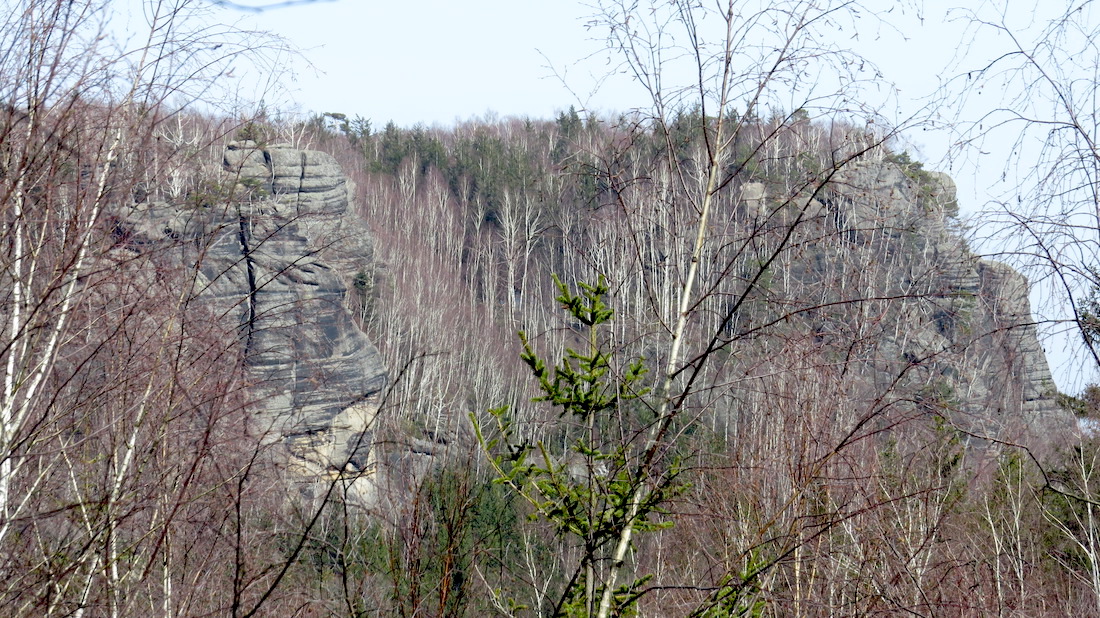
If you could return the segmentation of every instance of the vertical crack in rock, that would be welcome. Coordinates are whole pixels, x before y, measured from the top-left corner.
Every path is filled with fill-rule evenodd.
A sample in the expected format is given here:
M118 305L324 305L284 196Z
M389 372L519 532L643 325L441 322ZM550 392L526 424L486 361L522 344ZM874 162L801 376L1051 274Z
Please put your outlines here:
M300 158L300 172L298 180L298 189L296 193L297 198L296 211L301 214L303 209L302 206L302 194L306 183L307 163L307 155L305 151L302 151Z
M256 321L257 291L255 272L255 267L249 242L249 220L238 205L238 236L242 258L245 262L247 285L247 315L245 329L244 357L248 359L253 349L253 338Z
M231 204L220 213L208 212L218 230L199 266L206 280L204 296L238 319L250 379L261 408L256 417L257 426L288 446L307 475L317 477L349 465L364 470L372 456L372 424L386 377L377 349L357 327L345 304L347 286L357 272L370 268L373 252L367 227L354 215L348 216L350 185L333 158L325 153L299 150L285 145L259 146L249 141L230 144L222 161L228 174L242 184L241 195L250 195L249 203Z

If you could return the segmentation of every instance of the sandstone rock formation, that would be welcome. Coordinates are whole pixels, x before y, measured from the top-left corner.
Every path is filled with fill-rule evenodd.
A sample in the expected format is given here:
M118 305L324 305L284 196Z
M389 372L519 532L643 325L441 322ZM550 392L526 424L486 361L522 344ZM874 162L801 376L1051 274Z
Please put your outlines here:
M347 283L372 260L368 233L355 215L348 216L351 188L332 156L278 145L262 148L248 142L229 145L224 162L225 170L242 186L251 190L252 200L240 204L236 229L230 224L201 267L211 284L208 295L238 307L247 364L274 433L287 439L296 453L331 468L367 467L371 442L369 433L378 397L386 377L376 348L358 328L345 306Z
M880 383L901 376L918 402L923 397L949 401L956 414L952 421L978 443L986 439L1047 444L1073 430L1073 418L1055 403L1056 389L1031 319L1028 281L1008 265L985 260L971 253L949 215L955 210L955 185L948 176L889 161L859 164L844 172L824 199L845 242L830 258L843 281L838 296L858 297L872 289L874 295L893 299L891 307L879 318L883 325L875 365Z
M127 219L131 235L154 240L163 236L183 241L192 253L184 259L199 265L195 294L218 307L222 314L239 325L239 340L259 411L253 429L264 434L269 442L284 442L307 473L322 476L325 470L363 469L372 465L371 428L386 375L376 348L358 328L344 304L349 282L371 264L372 252L369 235L361 221L348 210L352 188L332 156L282 145L260 147L251 142L231 143L224 158L225 186L235 187L231 199L215 204L139 204Z

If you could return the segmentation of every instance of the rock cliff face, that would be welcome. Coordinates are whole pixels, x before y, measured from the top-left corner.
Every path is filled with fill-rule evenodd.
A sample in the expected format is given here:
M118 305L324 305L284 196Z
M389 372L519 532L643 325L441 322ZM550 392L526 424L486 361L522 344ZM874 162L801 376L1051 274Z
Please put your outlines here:
M248 141L229 145L224 158L224 186L235 186L230 203L177 205L159 204L140 205L129 218L134 233L149 238L164 236L186 241L193 252L186 259L199 265L196 295L214 304L239 325L239 340L259 410L254 428L272 442L285 442L299 461L313 472L346 468L361 469L370 465L371 426L386 377L377 349L357 327L345 305L348 282L371 263L372 251L368 232L356 216L347 216L351 187L333 158L327 154L277 145L261 148Z
M368 426L386 377L377 350L355 324L345 306L347 283L372 260L368 232L356 216L347 216L352 188L330 154L281 146L262 148L248 142L229 145L223 162L226 172L251 194L252 200L238 204L237 226L229 225L201 267L211 284L208 294L219 302L237 307L249 370L276 436L284 436L300 455L317 454L327 466L343 467L345 461L360 468L367 464L370 441Z
M781 212L808 206L804 215L815 222L804 226L792 243L799 245L797 256L778 266L783 283L771 292L791 305L811 308L795 318L794 332L809 332L828 357L856 360L865 401L891 392L889 405L913 413L950 413L952 426L962 430L973 447L985 447L1000 441L1022 441L1034 446L1056 443L1075 429L1073 417L1055 403L1055 387L1031 318L1027 280L1008 265L981 259L969 250L960 231L952 229L956 187L947 175L927 171L905 159L855 162L817 195L784 206L769 200L765 184L745 183L739 193L744 215L761 219L771 213L786 217L781 230L794 215Z
M847 282L839 295L859 296L859 285L893 301L885 313L874 373L881 382L901 376L919 405L922 398L948 402L957 415L952 420L980 443L982 436L999 440L1048 443L1070 433L1075 425L1071 415L1056 405L1054 384L1031 318L1027 280L1008 265L981 259L970 252L960 233L951 229L950 213L955 209L955 184L944 174L926 172L912 164L888 161L856 165L843 173L823 201L846 242L831 258Z

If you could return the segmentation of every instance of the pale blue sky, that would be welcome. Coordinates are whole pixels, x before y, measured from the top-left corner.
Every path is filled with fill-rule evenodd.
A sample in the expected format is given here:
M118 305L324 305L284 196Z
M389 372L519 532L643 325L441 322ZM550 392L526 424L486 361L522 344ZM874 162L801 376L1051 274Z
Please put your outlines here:
M528 0L502 0L390 2L359 0L343 0L271 10L245 19L289 39L316 68L298 64L296 80L290 84L293 98L306 110L360 114L380 125L390 120L402 126L444 124L493 111L501 115L550 116L555 110L578 104L549 66L551 62L565 72L570 63L598 48L584 27L585 9L577 2L540 2ZM586 76L578 88L591 88Z
M627 80L612 80L597 90L598 82L613 68L602 48L602 30L585 28L593 11L584 1L493 0L393 2L365 0L337 0L270 10L258 15L226 14L287 38L316 67L315 71L297 63L295 81L283 83L291 97L306 110L357 113L381 123L392 120L401 126L443 124L493 111L500 115L546 117L570 105L620 111L649 104L642 93ZM878 28L860 33L856 45L882 68L886 79L901 83L903 99L927 95L934 89L953 50L960 28L943 25L942 12L929 10L923 25L913 10L888 17L898 23L898 29ZM838 38L852 38L856 33L838 32Z
M293 64L293 77L284 78L265 97L266 102L303 112L337 112L369 118L377 128L391 120L400 126L448 124L493 112L501 116L549 117L570 106L604 112L648 107L646 95L626 76L609 76L619 59L604 51L601 28L586 28L594 11L586 1L489 0L396 2L375 0L340 0L293 6L252 15L225 10L225 19L242 19L247 25L284 36L313 66L299 60ZM927 0L921 9L894 10L886 17L896 28L883 27L867 17L861 21L861 32L837 32L837 38L851 45L881 68L880 92L868 92L867 97L882 97L876 108L894 122L905 122L937 88L963 33L963 24L947 22L947 9L955 3ZM921 130L906 135L923 157L935 163L947 152L948 138ZM977 199L972 190L964 203Z

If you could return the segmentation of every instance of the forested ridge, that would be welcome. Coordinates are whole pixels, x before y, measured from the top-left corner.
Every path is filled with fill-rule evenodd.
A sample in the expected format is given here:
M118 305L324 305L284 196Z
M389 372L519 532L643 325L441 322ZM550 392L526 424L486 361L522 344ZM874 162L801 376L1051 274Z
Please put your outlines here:
M1097 344L1094 240L1092 116L1066 88L1058 100L1077 114L1035 121L1063 146L1048 177L996 219L962 221L953 181L910 155L899 128L854 102L864 80L862 59L819 36L868 15L857 3L795 2L710 8L690 3L600 4L595 22L652 99L652 109L600 114L565 105L555 118L480 118L444 127L400 127L334 111L301 118L272 109L242 112L223 89L235 63L263 62L279 40L210 23L203 3L147 4L148 36L129 49L103 33L109 1L19 0L0 27L0 400L0 606L11 616L541 616L1098 615L1100 609L1100 525L1096 521L1096 386L1072 397L1055 389L1028 301L1029 281L1011 265L977 255L967 234L994 225L1017 244L1001 252L1029 274L1064 287L1086 354ZM699 82L676 91L660 80L662 43L675 32ZM836 92L800 95L810 70L839 79ZM1051 33L1088 27L1087 4L1051 23ZM1006 55L1020 72L1047 67L1047 55ZM748 45L746 36L765 26L782 35L775 47Z

